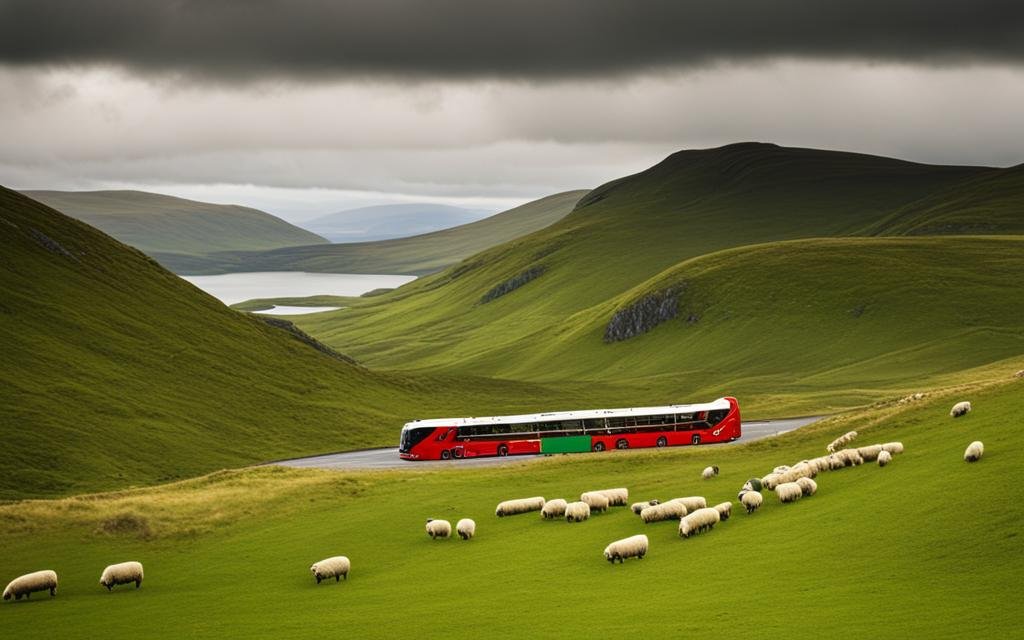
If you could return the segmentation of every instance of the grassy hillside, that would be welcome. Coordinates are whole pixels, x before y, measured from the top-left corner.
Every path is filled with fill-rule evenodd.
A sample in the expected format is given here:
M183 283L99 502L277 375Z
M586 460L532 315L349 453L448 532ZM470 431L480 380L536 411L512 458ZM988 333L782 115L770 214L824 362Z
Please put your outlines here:
M287 332L230 309L164 269L142 254L79 222L15 192L0 188L0 350L3 354L0 383L0 499L79 492L188 477L219 468L296 455L394 443L401 423L419 416L480 411L540 410L549 402L577 403L572 389L557 396L533 385L444 377L383 376L320 353Z
M56 599L39 593L31 601L0 604L3 627L13 637L30 637L42 624L64 626L77 637L130 635L151 638L250 636L285 638L308 637L311 619L318 628L337 627L353 637L476 636L507 638L561 636L634 637L640 627L651 637L779 637L806 634L809 629L899 637L1012 637L1024 623L1014 596L1024 565L1019 536L1024 504L1006 496L1006 482L1024 462L1024 434L1009 427L1024 415L1024 383L1003 372L1001 384L930 395L920 404L881 407L745 446L718 446L563 456L510 467L429 472L341 473L268 468L229 472L158 488L50 502L28 502L0 508L0 575L3 579L44 567L59 571L62 583ZM520 496L572 497L588 489L627 486L633 500L704 494L710 503L732 500L745 479L823 452L826 443L853 426L862 434L856 444L901 440L907 449L883 470L872 464L818 474L818 494L784 506L767 492L763 508L749 517L734 504L733 518L694 538L679 539L675 521L644 525L623 507L578 524L542 521L535 513L499 519L492 514L497 501ZM125 586L109 594L95 583L105 564L128 559L143 561L147 576L140 591ZM473 541L432 541L422 532L425 517L476 518L478 535ZM648 558L610 566L600 554L607 543L639 532L650 536ZM347 554L354 564L348 581L316 585L307 568L312 562L333 554ZM975 465L962 462L963 449L975 438L985 441L985 457ZM949 406L961 397L973 400L975 411L956 422L947 416ZM708 463L721 466L722 476L706 482L698 474Z
M124 243L163 260L163 254L203 254L215 251L269 249L287 246L327 243L326 239L259 210L235 205L220 205L194 201L160 194L135 191L94 191L90 192L26 191L26 195L103 231Z
M487 213L448 205L425 203L368 206L341 211L315 218L304 223L304 227L336 243L358 243L413 236L437 231L470 223L486 217Z
M235 271L276 271L291 270L317 272L421 275L438 271L476 253L547 227L568 214L586 191L581 190L555 194L473 223L418 236L375 242L305 246L258 252L226 252L200 258L176 258L164 263L177 272L195 274Z

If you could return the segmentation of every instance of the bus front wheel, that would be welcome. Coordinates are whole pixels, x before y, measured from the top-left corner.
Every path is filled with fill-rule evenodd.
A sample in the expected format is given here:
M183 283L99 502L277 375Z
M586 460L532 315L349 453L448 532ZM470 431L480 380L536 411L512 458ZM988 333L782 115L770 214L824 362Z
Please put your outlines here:
M600 442L596 442L593 446L593 450L596 452L600 452L605 450L605 446L604 443L599 441Z
M659 437L656 443L657 448L658 447L663 447L667 446L667 438L663 436Z
M497 455L501 457L504 457L508 455L508 449L507 445L503 444L498 447L497 451Z
M692 438L691 441L693 445L699 445L701 441L701 440L700 436L695 434Z
M451 458L451 451L447 449L443 449L445 450L442 450L440 455L442 460L447 460Z
M616 443L616 448L621 450L629 448L629 444L627 440L623 439L619 439Z

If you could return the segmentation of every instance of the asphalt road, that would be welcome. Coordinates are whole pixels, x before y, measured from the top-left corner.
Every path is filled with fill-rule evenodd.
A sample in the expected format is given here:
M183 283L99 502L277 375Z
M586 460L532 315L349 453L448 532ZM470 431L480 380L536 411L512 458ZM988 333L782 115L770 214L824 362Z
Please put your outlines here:
M537 455L523 455L504 457L487 457L442 461L407 461L399 459L397 448L381 448L308 457L266 463L299 468L319 468L341 470L405 469L410 470L438 467L458 468L480 466L491 466L511 463L541 457ZM804 426L818 420L820 416L752 422L744 422L742 426L743 435L736 443L748 442L784 433ZM708 446L729 446L727 445L704 445Z

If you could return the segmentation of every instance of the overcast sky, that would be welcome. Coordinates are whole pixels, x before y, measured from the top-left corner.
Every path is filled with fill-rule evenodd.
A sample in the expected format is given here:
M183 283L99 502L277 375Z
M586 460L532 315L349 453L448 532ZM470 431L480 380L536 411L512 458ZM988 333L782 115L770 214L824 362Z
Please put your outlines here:
M497 210L562 190L591 187L655 163L672 151L748 140L859 151L935 163L1010 165L1024 161L1024 2L979 0L967 2L736 0L514 0L218 0L0 0L0 184L25 189L140 188L211 201L249 204L295 220L352 206L427 200Z

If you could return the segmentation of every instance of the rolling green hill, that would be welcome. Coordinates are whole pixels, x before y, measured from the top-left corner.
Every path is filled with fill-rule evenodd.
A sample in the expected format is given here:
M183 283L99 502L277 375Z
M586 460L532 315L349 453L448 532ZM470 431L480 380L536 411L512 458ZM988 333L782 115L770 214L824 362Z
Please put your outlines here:
M548 196L476 222L432 233L397 239L374 242L305 246L263 251L222 252L202 257L183 256L163 258L164 264L179 273L200 274L222 273L232 271L304 271L317 272L421 275L438 271L478 252L549 226L568 214L586 191L578 190Z
M913 405L886 405L745 446L715 446L563 456L507 467L415 472L349 473L271 468L227 472L161 487L55 501L35 501L0 507L0 577L6 579L34 569L54 568L62 580L56 598L37 593L30 601L0 604L4 630L12 637L30 637L43 625L66 625L77 637L222 638L226 635L285 638L308 637L310 627L343 629L351 637L636 637L638 632L651 637L787 637L815 632L909 638L1014 637L1024 625L1024 612L1013 603L1024 563L1020 540L1024 503L1007 496L1006 485L1024 462L1024 434L1013 426L1024 412L1023 382L1002 371L1000 383L934 394ZM682 540L673 521L644 525L625 508L615 508L577 524L543 520L535 513L496 519L493 508L501 499L537 495L571 498L586 490L626 486L633 500L702 494L710 504L733 501L732 517L705 533ZM768 491L760 511L746 516L735 497L745 479L823 452L826 443L853 426L861 433L854 445L902 440L906 449L885 469L872 464L819 473L817 494L784 506ZM119 587L111 594L95 583L104 565L129 558L145 563L143 588ZM639 532L650 537L648 557L611 566L601 556L607 543ZM425 518L476 519L476 538L430 541L422 528ZM352 570L346 581L314 584L310 563L339 553L352 558ZM973 465L961 461L964 448L975 438L985 442L985 457ZM962 420L948 418L951 403L970 398L975 410ZM700 470L711 463L721 466L720 477L701 481Z
M164 262L172 259L174 254L198 255L215 251L271 249L279 247L328 243L326 239L259 210L235 205L220 205L194 201L160 194L135 191L103 191L81 192L53 191L26 191L25 195L94 226L124 243L134 247Z

